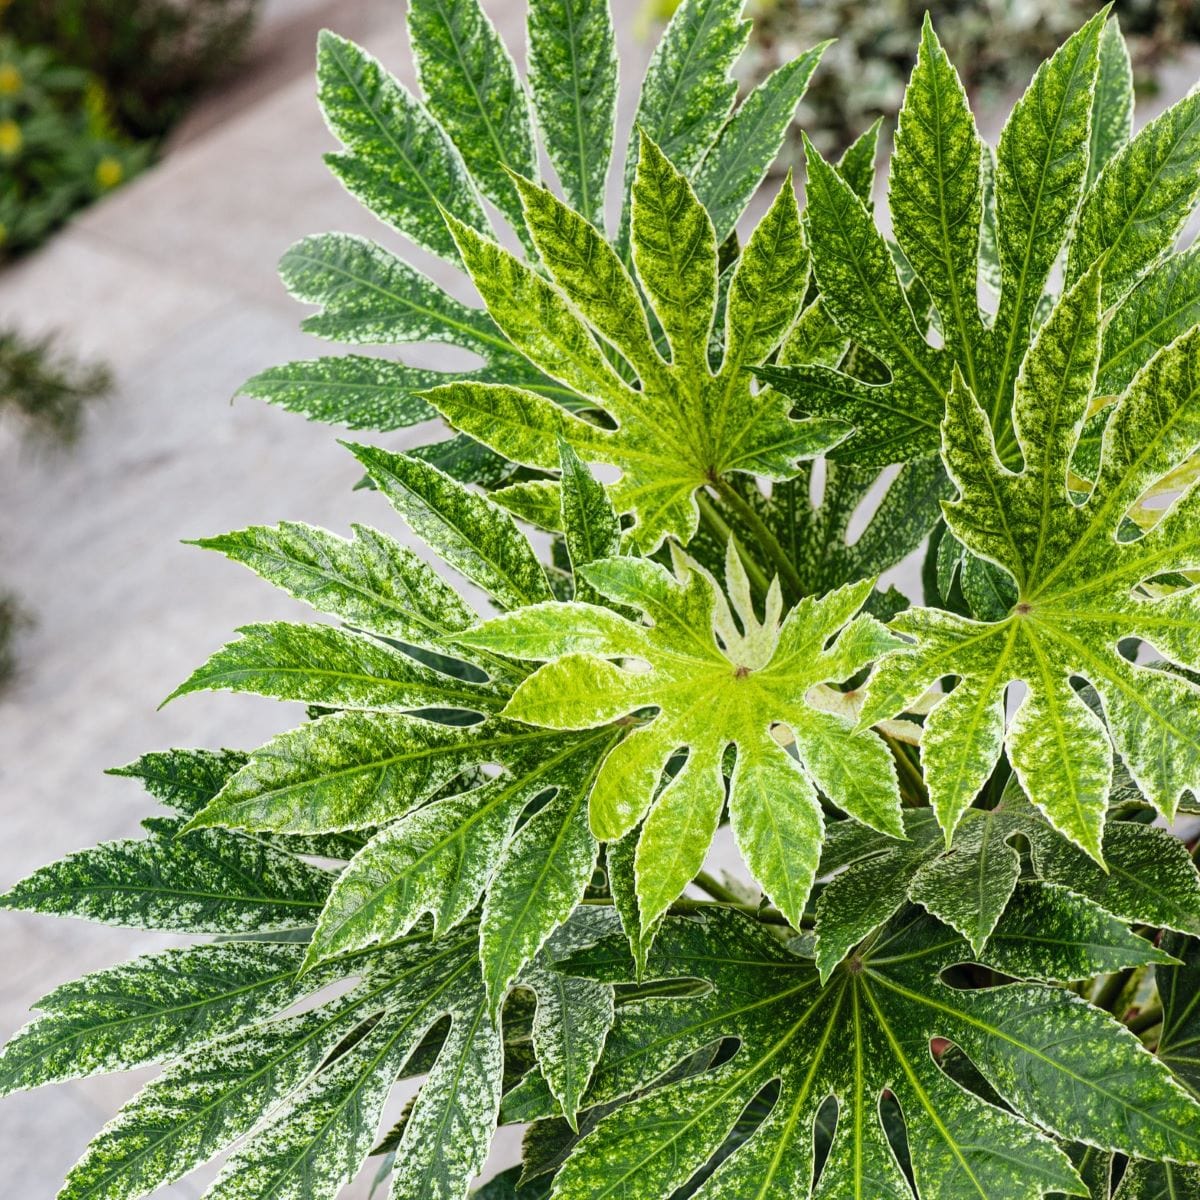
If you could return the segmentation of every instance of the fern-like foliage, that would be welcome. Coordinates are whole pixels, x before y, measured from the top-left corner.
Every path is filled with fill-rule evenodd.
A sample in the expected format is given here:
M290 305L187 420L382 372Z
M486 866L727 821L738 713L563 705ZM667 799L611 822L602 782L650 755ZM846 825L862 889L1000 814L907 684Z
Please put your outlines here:
M259 526L201 540L330 619L248 624L173 692L244 691L307 706L307 720L255 750L156 752L122 769L165 806L140 837L80 851L10 887L4 906L187 935L190 941L57 987L0 1056L0 1091L155 1064L164 1068L94 1140L64 1184L63 1200L135 1200L224 1154L209 1200L332 1200L366 1165L394 1200L1008 1199L1200 1197L1200 1078L1196 1070L1200 881L1187 822L1200 812L1197 477L1200 430L1200 259L1174 246L1200 191L1200 93L1192 93L1133 136L1131 87L1120 29L1102 11L1040 69L991 152L931 24L925 24L887 179L893 242L878 231L873 210L877 126L832 165L810 148L804 212L790 178L743 221L822 53L814 48L736 102L735 65L750 31L735 0L684 0L649 63L624 159L615 163L617 76L612 19L605 0L532 0L525 80L477 0L412 0L408 25L421 99L349 41L321 36L319 100L343 148L327 161L349 192L412 244L464 273L483 305L465 304L390 250L340 234L305 239L281 263L313 333L350 344L444 343L476 355L475 368L440 371L362 354L270 368L244 389L308 416L383 432L441 416L451 436L404 452L349 443L377 509L402 529ZM477 1185L497 1124L527 1125L521 1164ZM878 576L926 544L921 596L904 596ZM723 879L709 868L725 824L747 872ZM411 1097L396 1125L380 1127L397 1085Z

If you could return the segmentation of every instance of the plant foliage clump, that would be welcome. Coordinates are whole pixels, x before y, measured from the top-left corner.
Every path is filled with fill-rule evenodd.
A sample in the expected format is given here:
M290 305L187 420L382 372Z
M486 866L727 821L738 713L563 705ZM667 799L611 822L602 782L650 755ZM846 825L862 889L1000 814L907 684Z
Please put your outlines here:
M25 46L6 36L0 36L0 261L14 253L31 248L80 207L109 192L143 167L148 159L148 149L130 143L113 122L110 100L100 83L85 71L64 65L46 48Z
M409 28L423 100L353 44L326 33L319 50L319 98L342 148L327 160L351 193L407 239L471 279L483 307L469 306L376 242L334 233L305 239L281 263L313 334L354 346L442 342L473 354L473 366L435 371L393 357L331 356L264 370L244 391L351 429L395 430L441 416L452 435L404 453L353 441L347 450L443 572L393 536L362 524L348 537L290 522L200 539L337 622L247 624L175 691L243 691L307 705L309 719L256 750L154 752L123 768L166 807L139 837L80 851L14 885L6 906L211 938L63 984L0 1056L3 1090L159 1062L165 1067L98 1136L65 1182L63 1200L141 1197L228 1150L210 1200L329 1200L375 1156L377 1185L402 1200L467 1197L499 1124L527 1124L521 1163L474 1194L563 1200L776 1197L1019 1200L1200 1195L1200 1078L1195 1070L1200 883L1192 847L1161 825L1200 810L1200 536L1200 274L1195 251L1176 248L1200 192L1200 93L1190 94L1134 136L1128 55L1106 9L1042 64L993 149L981 140L956 70L927 21L905 97L887 179L893 241L872 212L876 129L831 163L808 144L806 209L788 181L745 221L823 49L788 62L737 105L733 74L749 31L736 0L684 0L648 66L624 160L613 163L617 81L612 20L604 0L533 0L526 82L476 0L413 0ZM877 579L925 543L920 605ZM723 824L749 875L726 881L707 869ZM378 1127L399 1084L412 1099L389 1133Z
M15 0L0 13L0 28L26 44L50 48L63 62L86 70L103 80L110 93L117 123L128 136L137 139L157 138L168 132L205 87L232 67L253 25L260 0Z

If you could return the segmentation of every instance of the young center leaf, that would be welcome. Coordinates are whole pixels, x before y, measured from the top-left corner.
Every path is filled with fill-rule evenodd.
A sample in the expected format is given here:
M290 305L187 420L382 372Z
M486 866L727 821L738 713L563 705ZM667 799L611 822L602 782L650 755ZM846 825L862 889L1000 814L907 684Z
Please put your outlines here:
M1011 579L1015 597L1009 611L987 622L932 609L915 609L898 616L892 626L915 641L885 660L870 683L863 721L898 712L947 675L958 681L927 717L921 750L932 803L948 836L991 772L1003 746L1029 797L1057 829L1100 861L1102 830L1116 749L1144 796L1169 817L1183 792L1200 784L1200 725L1196 720L1197 687L1176 668L1200 662L1195 633L1199 613L1193 593L1155 582L1200 564L1195 492L1187 492L1143 529L1126 518L1150 488L1200 446L1200 332L1188 333L1158 353L1134 379L1108 419L1097 478L1085 495L1070 489L1069 466L1093 393L1100 343L1100 274L1093 269L1066 294L1045 323L1018 379L1012 420L1024 464L1018 473L1000 463L987 417L960 376L943 423L944 460L960 496L944 508L949 529L969 550L1002 568ZM1138 638L1167 661L1140 665L1121 655L1119 642ZM1004 710L1005 689L1016 680L1028 689L1011 720ZM1102 716L1090 709L1074 685L1081 679L1092 685L1101 699Z
M942 982L947 967L977 957L955 934L927 917L906 917L883 931L822 984L810 961L790 953L758 926L728 911L701 920L667 919L650 956L647 978L662 981L705 980L711 989L682 1000L634 999L622 1005L587 1100L600 1106L651 1085L670 1068L719 1038L737 1038L735 1051L710 1068L621 1105L581 1142L556 1178L552 1195L560 1200L674 1193L715 1154L747 1105L766 1089L779 1089L767 1116L714 1171L702 1194L722 1198L847 1194L910 1200L915 1191L898 1164L880 1117L885 1089L899 1102L917 1197L1032 1200L1051 1192L1079 1193L1072 1162L1042 1130L1137 1155L1188 1161L1200 1159L1200 1108L1127 1030L1068 991L1031 981L975 990ZM1027 977L1019 927L1011 945L982 957L1007 975L1037 979L1058 974L1064 960L1090 954L1084 929L1059 947L1030 951L1039 968ZM624 940L612 939L570 958L565 969L608 980L633 978ZM957 1045L1007 1107L985 1102L950 1078L930 1049L935 1038ZM829 1096L837 1100L836 1122L819 1181L814 1184L814 1124Z
M633 188L632 254L640 288L599 232L545 189L517 179L529 231L552 282L462 223L447 217L466 265L493 319L530 362L577 394L577 404L592 412L575 413L537 394L511 386L462 381L425 394L450 424L527 467L558 469L560 439L584 461L614 464L622 475L610 490L617 510L635 517L630 539L647 554L669 536L688 542L699 524L696 493L711 486L720 490L734 473L786 479L800 459L812 457L838 441L848 428L835 419L791 420L788 402L778 392L755 388L748 369L764 362L783 341L803 301L807 284L807 252L792 184L787 181L738 258L725 307L722 364L714 371L709 364L709 339L717 315L718 255L713 224L685 177L645 135ZM633 387L601 347L613 347L639 381ZM650 314L666 338L661 348L651 331Z
M516 689L505 711L510 718L552 728L587 729L657 708L651 720L640 719L605 759L590 793L590 820L597 838L616 842L644 819L635 855L641 930L649 930L701 867L725 805L723 764L728 747L737 748L729 792L730 817L740 849L767 894L794 923L799 923L816 869L823 826L819 791L858 820L900 835L899 795L891 756L875 733L853 734L850 718L817 706L810 694L852 676L892 642L880 624L858 611L872 588L869 581L801 602L781 622L778 590L772 590L762 622L752 608L748 586L731 552L729 569L737 619L710 576L678 555L675 576L656 563L636 558L603 559L583 569L582 575L603 598L641 612L652 624L637 623L607 608L578 603L533 606L460 635L467 645L546 663ZM617 666L612 659L633 660L649 669Z

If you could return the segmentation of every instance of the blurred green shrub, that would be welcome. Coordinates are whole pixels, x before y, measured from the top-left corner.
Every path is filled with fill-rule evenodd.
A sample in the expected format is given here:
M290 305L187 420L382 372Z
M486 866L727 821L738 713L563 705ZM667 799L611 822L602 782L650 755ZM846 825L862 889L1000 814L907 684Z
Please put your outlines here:
M112 99L114 115L125 132L136 138L158 138L178 120L200 91L233 63L251 28L259 0L7 0L0 0L0 28L24 43L49 46L62 61L88 70L103 81Z
M912 48L927 8L951 60L960 65L965 86L974 96L1026 83L1038 63L1099 8L1098 0L749 0L748 13L756 19L756 36L747 53L755 82L806 48L827 39L838 39L825 53L796 120L827 155L841 151L878 117L894 118L913 64ZM1200 0L1116 0L1114 8L1137 61L1143 65L1185 40L1200 40ZM676 0L650 0L652 20L665 21L676 6Z
M37 243L76 209L112 189L146 165L150 150L132 144L115 129L103 89L88 72L62 66L47 50L22 47L11 38L0 38L0 260Z
M81 362L64 354L50 337L31 339L12 330L0 330L0 420L16 422L22 433L47 443L72 443L81 432L83 416L88 403L107 394L111 386L111 376L106 366Z
M15 425L17 432L44 445L73 444L82 430L84 413L89 403L106 395L111 388L111 375L106 365L85 363L64 354L50 337L30 338L11 330L0 330L0 423ZM15 668L15 640L19 631L33 622L14 595L0 589L0 688L11 678Z

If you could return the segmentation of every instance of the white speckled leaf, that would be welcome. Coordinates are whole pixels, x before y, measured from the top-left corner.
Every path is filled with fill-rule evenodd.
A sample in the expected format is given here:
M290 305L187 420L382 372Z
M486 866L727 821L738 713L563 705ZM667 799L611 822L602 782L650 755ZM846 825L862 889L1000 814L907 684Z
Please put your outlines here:
M798 924L816 864L822 825L815 787L860 820L899 833L899 801L891 757L874 733L851 736L848 719L812 708L804 699L812 686L850 677L890 640L876 621L856 613L871 587L870 581L796 606L780 627L750 625L752 614L740 612L745 628L739 635L710 577L681 560L677 577L647 560L624 558L599 561L584 569L585 578L608 600L638 609L655 623L648 628L604 608L576 603L537 606L482 625L462 638L469 645L547 663L516 690L505 712L519 720L561 729L591 728L652 705L660 714L630 734L608 755L591 791L591 828L603 841L619 840L649 811L638 846L636 872L643 933L660 916L701 866L725 799L721 766L727 746L738 746L729 807L740 847L770 897ZM682 746L689 750L687 762L655 799L666 764ZM797 741L798 760L769 735L776 722L788 726ZM648 672L626 671L611 663L617 657L649 663Z
M427 250L453 262L457 255L439 211L443 208L480 229L486 227L486 218L474 186L453 143L427 110L365 50L325 29L319 34L317 63L318 97L327 122L347 153L326 155L326 163L359 202Z
M1079 1189L1070 1162L1038 1126L1068 1138L1082 1134L1101 1146L1161 1157L1200 1159L1200 1109L1122 1026L1065 990L1026 981L977 990L950 987L937 977L947 965L975 957L966 944L930 918L912 918L891 926L821 986L812 966L736 915L725 913L700 921L667 920L649 961L651 979L708 979L713 990L679 999L623 1003L587 1100L601 1104L647 1085L692 1052L720 1037L738 1038L737 1052L715 1067L621 1106L580 1143L556 1179L553 1195L562 1199L669 1195L706 1162L749 1101L774 1078L780 1081L779 1098L762 1124L722 1163L700 1193L710 1199L811 1195L814 1120L826 1096L836 1096L840 1112L817 1195L907 1199L912 1194L882 1134L878 1102L885 1087L898 1099L921 1200L1026 1198ZM945 1038L957 1044L1014 1111L1004 1112L963 1090L939 1069L930 1051L931 1038ZM623 939L572 956L566 969L609 980L633 977Z

